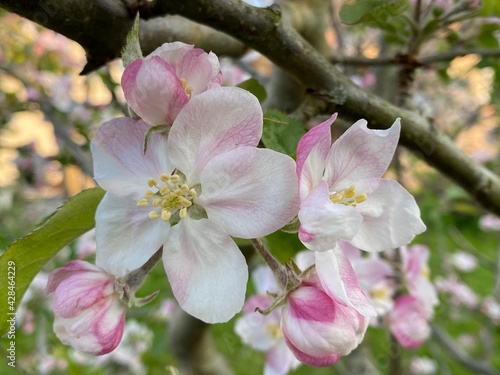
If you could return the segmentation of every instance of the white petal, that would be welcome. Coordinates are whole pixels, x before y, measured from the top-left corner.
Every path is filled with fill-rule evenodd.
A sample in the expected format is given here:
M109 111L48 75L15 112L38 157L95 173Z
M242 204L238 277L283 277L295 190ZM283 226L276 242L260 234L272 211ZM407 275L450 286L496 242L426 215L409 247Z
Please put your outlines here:
M166 139L161 134L152 135L146 155L143 151L144 137L150 127L142 120L137 121L129 118L118 118L107 122L99 127L92 141L91 146L94 162L94 176L99 185L106 190L120 196L130 195L137 199L141 199L148 188L147 182L150 177L159 178L160 173L168 173L173 170L169 165L166 150Z
M97 245L96 264L115 276L122 276L126 273L142 266L166 241L169 231L169 223L159 219L149 219L148 214L151 208L145 207L137 207L136 202L125 197L118 197L107 193L99 205L96 214L96 239Z
M169 240L164 246L163 253L164 266L174 294L181 307L188 313L197 318L208 323L214 323L225 322L232 318L243 307L248 277L248 271L245 259L241 252L232 239L217 225L207 219L193 220L188 218L183 220L171 229Z
M376 313L370 301L361 289L353 269L347 258L343 253L341 248L338 246L333 250L322 252L316 252L316 269L323 288L328 293L330 297L335 299L354 309L364 316L376 316Z
M301 227L299 231L299 238L308 249L318 251L325 251L333 248L338 239L350 240L356 233L359 229L362 219L361 215L352 207L339 204L335 204L330 201L329 196L328 188L325 181L322 181L302 202L298 216L301 223Z
M360 120L350 127L333 145L328 155L327 164L325 170L325 177L331 189L339 191L355 184L360 193L367 193L371 191L370 185L375 185L382 176L388 167L392 159L399 139L400 127L400 121L398 118L393 125L387 130L372 130L367 128L367 122L364 120ZM365 183L361 184L364 179Z
M262 133L262 110L256 97L244 90L232 87L221 87L209 90L193 97L178 115L169 134L168 147L171 159L176 168L186 175L189 182L193 184L197 183L197 177L205 165L215 156L241 146L257 146Z
M408 244L418 234L422 233L426 228L420 217L420 211L412 195L397 182L392 180L385 179L381 179L377 189L371 193L366 201L358 205L356 208L364 218L359 231L350 242L361 249L368 251L380 251L398 247Z
M268 149L260 149L253 147L240 147L215 157L207 164L200 177L202 193L195 202L203 207L206 211L210 220L216 222L228 233L232 236L243 238L253 238L265 236L283 227L297 214L299 203L295 165L292 159L287 156Z

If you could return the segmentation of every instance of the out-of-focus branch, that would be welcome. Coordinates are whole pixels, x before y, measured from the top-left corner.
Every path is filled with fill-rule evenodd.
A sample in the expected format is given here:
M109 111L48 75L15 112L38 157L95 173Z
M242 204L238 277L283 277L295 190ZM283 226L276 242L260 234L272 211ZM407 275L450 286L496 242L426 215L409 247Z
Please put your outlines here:
M208 325L205 323L191 316L179 308L174 315L169 325L169 346L171 351L177 359L178 363L177 367L180 371L182 375L232 375L233 371L229 367L225 359L216 349L213 340L207 331Z
M447 351L451 356L463 365L468 368L472 370L475 374L488 375L500 375L500 371L492 368L481 362L475 360L471 358L465 354L461 352L451 340L446 333L436 326L432 326L432 332L433 336Z
M416 59L415 64L420 67L424 67L430 65L441 62L448 62L458 57L459 57L471 54L476 54L483 58L492 57L500 57L500 50L492 49L462 49L458 50L453 50L434 55L419 57ZM386 57L370 58L355 56L343 56L335 55L329 57L330 62L337 64L341 64L359 66L370 66L393 65L406 64L407 62L404 57L399 55Z
M436 128L426 119L411 111L399 108L378 97L359 88L335 68L312 47L289 25L281 20L279 8L258 9L234 0L215 0L208 3L203 0L158 0L166 11L179 14L198 22L212 26L233 36L264 54L298 81L317 98L332 106L331 111L336 106L342 111L340 115L347 115L354 118L365 117L373 128L389 128L397 117L402 117L401 143L453 180L490 211L500 214L500 178L461 152L443 132Z

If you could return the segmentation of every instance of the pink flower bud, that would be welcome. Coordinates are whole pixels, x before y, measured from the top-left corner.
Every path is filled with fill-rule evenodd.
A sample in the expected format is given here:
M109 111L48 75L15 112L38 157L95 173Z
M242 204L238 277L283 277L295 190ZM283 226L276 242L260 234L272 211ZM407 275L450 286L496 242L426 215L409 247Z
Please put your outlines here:
M425 308L418 299L410 295L402 295L395 302L393 310L391 311L389 324L391 332L401 346L412 349L421 345L430 335L430 328L428 323L429 315Z
M281 325L285 342L298 359L300 361L311 366L321 367L328 366L334 363L343 355L347 355L360 344L363 338L369 322L369 317L363 317L354 309L338 302L332 298L323 290L318 282L305 284L288 295L288 300L283 308Z
M46 290L47 295L53 294L53 307L55 312L54 331L61 341L87 354L100 355L108 353L115 349L121 340L123 334L125 319L126 306L119 298L114 288L115 278L100 268L85 261L76 260L70 262L64 266L55 270L50 274Z
M125 69L122 79L122 85L125 97L130 107L149 125L172 124L177 115L191 97L212 88L221 86L222 76L219 62L215 54L211 53L207 54L201 49L179 42L164 44L145 58L136 60Z

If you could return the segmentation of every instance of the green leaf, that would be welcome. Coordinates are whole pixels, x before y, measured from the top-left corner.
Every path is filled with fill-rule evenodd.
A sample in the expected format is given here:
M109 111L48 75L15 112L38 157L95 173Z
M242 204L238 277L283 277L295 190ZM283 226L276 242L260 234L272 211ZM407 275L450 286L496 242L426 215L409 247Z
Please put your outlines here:
M84 191L71 198L51 215L43 221L41 225L27 236L12 243L0 257L0 311L0 336L8 331L7 319L11 317L10 313L14 312L8 303L9 281L11 281L10 285L15 284L15 309L18 305L31 282L44 265L65 246L95 226L94 216L98 205L104 195L105 191L98 187L84 190ZM11 273L14 269L15 276Z
M135 60L143 57L139 39L139 28L140 16L138 12L137 14L134 23L126 38L126 43L122 50L122 58L124 67L126 67Z
M266 147L293 157L296 155L296 150L300 138L306 133L301 123L293 119L279 111L274 109L269 109L264 114L264 125L262 137L262 142Z
M388 20L400 14L408 8L408 0L356 0L348 3L343 6L340 12L340 17L343 23L350 24L350 25L362 22L368 23L372 26L380 27L384 28L384 25L388 24Z
M237 86L250 92L257 97L260 103L261 103L266 99L267 95L266 91L263 85L260 84L258 80L254 78L251 78L241 83Z

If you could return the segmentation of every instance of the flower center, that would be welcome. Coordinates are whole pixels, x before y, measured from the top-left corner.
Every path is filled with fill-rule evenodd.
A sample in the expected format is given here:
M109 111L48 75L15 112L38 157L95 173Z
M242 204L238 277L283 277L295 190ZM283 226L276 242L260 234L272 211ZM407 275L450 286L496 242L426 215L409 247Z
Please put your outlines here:
M390 289L386 286L381 286L377 287L373 287L370 291L369 293L372 298L375 299L381 300L385 300L389 299L390 295Z
M161 174L159 184L155 178L148 178L148 186L152 188L157 188L156 192L150 190L146 190L145 197L137 202L137 206L144 207L151 207L154 209L148 213L149 219L155 219L160 218L164 221L168 221L178 212L179 219L183 219L187 217L187 209L192 206L194 200L197 196L197 192L186 184L181 182L181 177L177 174Z
M427 265L423 267L420 272L421 276L427 280L431 279L430 278L430 271L428 266Z
M191 97L191 92L192 94L193 88L191 86L187 86L187 82L186 79L182 78L180 80L183 88L188 96Z
M279 339L283 336L281 336L281 331L279 325L273 322L268 322L264 327L265 332L269 334L275 339Z
M351 186L339 192L332 193L329 198L334 203L342 204L347 206L350 205L356 207L360 203L364 202L368 198L366 194L362 193L363 194L357 194L355 185L351 185Z

